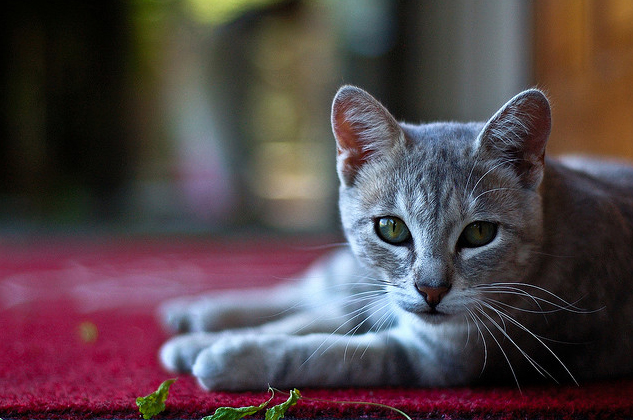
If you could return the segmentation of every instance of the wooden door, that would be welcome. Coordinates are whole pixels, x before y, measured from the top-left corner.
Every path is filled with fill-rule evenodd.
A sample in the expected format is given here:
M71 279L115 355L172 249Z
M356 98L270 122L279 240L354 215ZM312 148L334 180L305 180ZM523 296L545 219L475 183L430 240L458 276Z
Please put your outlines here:
M574 153L584 153L618 157L633 160L633 0L536 0L535 5L535 73L537 86L549 93L553 104L553 133L548 147L551 154Z

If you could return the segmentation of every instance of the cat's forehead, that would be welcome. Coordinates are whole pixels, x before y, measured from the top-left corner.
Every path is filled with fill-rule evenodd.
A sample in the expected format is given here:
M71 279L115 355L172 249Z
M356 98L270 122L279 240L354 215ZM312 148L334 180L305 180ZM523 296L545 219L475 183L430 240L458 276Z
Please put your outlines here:
M395 206L405 198L407 202L412 203L421 200L425 202L446 202L455 191L463 188L476 161L475 143L483 124L436 123L416 126L402 125L404 134L407 139L407 147L391 155L389 159L377 162L364 168L358 184L363 201L369 204Z
M407 140L405 149L399 157L400 162L396 162L395 167L398 172L407 171L406 175L418 177L418 181L422 181L421 177L425 178L438 176L442 179L447 179L471 169L476 152L476 140L482 128L482 124L437 123L412 126L402 124L404 134ZM406 174L400 172L401 176Z
M404 134L411 149L429 155L435 154L440 155L454 154L461 155L465 152L471 152L475 146L475 141L483 128L484 123L463 123L442 122L438 123L433 123L417 125L401 124Z

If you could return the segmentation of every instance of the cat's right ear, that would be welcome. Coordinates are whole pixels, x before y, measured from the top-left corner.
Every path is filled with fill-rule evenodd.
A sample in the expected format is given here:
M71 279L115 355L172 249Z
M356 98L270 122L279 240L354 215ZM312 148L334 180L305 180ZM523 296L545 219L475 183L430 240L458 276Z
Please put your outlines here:
M337 169L341 182L347 186L352 186L359 170L367 161L389 150L398 142L403 140L404 135L399 125L392 115L373 97L363 90L352 86L343 86L337 93L333 101L331 120L333 132L337 142Z

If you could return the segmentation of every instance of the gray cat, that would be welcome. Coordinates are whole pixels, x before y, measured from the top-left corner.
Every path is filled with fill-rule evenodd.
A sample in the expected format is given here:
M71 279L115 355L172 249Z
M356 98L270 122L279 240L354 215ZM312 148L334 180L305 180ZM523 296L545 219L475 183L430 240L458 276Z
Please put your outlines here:
M539 90L528 90L511 99L486 123L438 123L418 125L401 124L373 97L356 87L341 87L333 102L332 125L338 148L337 169L340 180L340 212L349 246L315 265L300 281L265 290L219 294L170 302L161 309L165 322L173 329L188 333L170 339L161 349L161 361L168 370L193 373L205 388L231 390L302 387L393 386L454 386L481 383L525 383L536 380L575 382L630 374L633 370L633 168L622 165L579 159L556 161L543 157L551 125L549 102Z

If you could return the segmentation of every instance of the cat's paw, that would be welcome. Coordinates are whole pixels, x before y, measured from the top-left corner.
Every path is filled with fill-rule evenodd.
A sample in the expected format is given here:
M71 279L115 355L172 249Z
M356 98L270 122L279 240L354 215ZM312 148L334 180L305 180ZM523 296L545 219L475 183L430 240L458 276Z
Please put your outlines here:
M161 304L158 309L158 315L161 322L164 327L171 332L181 333L184 332L192 331L192 320L190 312L193 301L191 298L181 298L179 299L174 299Z
M169 331L178 333L189 332L210 332L222 330L227 327L223 308L212 299L180 298L163 303L159 308L159 317L162 323Z
M199 353L192 368L192 373L204 388L210 390L226 390L230 391L259 390L267 388L272 380L270 372L275 363L274 350L275 344L261 336L227 335Z
M193 366L200 352L209 347L218 340L218 336L215 334L198 332L200 333L193 333L177 336L167 341L160 349L159 356L161 362L165 369L172 372L191 372Z

